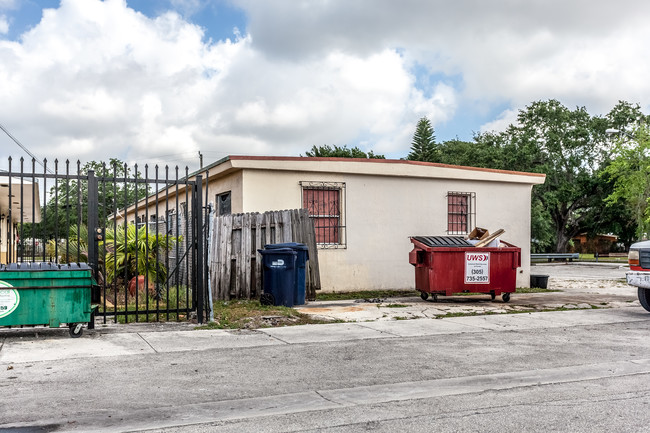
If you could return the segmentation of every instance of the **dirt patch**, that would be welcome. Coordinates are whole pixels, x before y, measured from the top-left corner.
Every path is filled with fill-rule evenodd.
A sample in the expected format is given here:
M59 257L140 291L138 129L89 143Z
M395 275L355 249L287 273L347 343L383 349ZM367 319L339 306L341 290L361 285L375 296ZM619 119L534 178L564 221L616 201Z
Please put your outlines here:
M279 306L271 306L261 305L259 301L236 300L232 301L220 301L214 303L214 321L197 328L202 329L251 329L319 323L332 323L332 319L314 317L297 311L291 308Z
M310 314L316 314L327 313L332 311L332 308L320 308L316 307L312 308L307 307L301 310L303 311ZM337 309L337 311L346 312L354 312L363 311L363 308L357 307L342 307Z

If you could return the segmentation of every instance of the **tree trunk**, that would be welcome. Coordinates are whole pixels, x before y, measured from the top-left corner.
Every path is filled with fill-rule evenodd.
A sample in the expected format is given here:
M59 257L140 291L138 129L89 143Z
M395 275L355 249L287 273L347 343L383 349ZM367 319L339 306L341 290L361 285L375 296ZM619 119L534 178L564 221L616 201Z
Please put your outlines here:
M571 238L565 231L558 228L556 231L556 240L555 253L566 253L568 248L568 244ZM563 225L558 225L559 227L563 227Z

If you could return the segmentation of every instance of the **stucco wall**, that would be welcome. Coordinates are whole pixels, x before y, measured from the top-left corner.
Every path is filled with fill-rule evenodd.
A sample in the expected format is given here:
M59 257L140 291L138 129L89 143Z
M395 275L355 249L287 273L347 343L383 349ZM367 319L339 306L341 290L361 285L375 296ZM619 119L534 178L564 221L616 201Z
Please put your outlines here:
M216 195L229 191L231 191L231 213L244 213L242 205L242 172L239 171L217 177L212 177L208 183L207 200L207 204L215 202ZM147 200L141 200L137 209L137 216L142 217L149 216L149 218L154 215L163 216L167 210L176 208L176 188L173 186L167 190L163 190L158 197L158 205L156 208L156 199L155 195L150 196ZM191 202L191 192L186 193L184 184L180 184L178 190L178 198L179 212L186 200ZM130 207L127 213L127 221L132 224L135 220L135 212L134 207ZM205 190L201 196L205 203ZM123 222L122 218L118 217L117 222Z
M12 259L15 263L17 253L16 242L9 242L8 236L8 231L11 226L9 220L5 218L0 221L0 264L7 264L10 255ZM11 236L15 236L16 232L15 230L12 230Z
M530 197L532 185L524 183L435 178L417 178L402 176L381 176L344 173L275 171L247 169L243 171L242 212L253 212L297 208L301 206L300 181L346 182L346 214L347 248L319 250L322 285L325 291L414 288L414 271L407 258L412 246L409 235L446 235L447 223L447 191L476 192L476 224L493 232L502 227L506 232L501 238L522 248L522 267L518 273L517 284L521 288L529 285Z
M234 173L219 177L208 184L208 203L214 203L217 194L221 194L230 191L231 193L231 213L240 213L245 212L244 209L242 199L242 189L243 185L242 174L242 170Z

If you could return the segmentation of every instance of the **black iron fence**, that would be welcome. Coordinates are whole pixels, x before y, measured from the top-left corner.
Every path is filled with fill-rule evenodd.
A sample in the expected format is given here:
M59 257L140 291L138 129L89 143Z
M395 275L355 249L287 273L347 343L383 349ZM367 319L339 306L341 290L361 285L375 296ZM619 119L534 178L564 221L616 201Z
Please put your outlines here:
M61 263L86 262L92 267L97 286L94 300L99 306L97 313L105 321L112 320L121 322L163 320L186 320L195 314L200 324L211 307L205 301L207 283L205 234L207 210L203 206L202 176L190 179L187 167L181 175L178 168L142 166L142 173L137 165L130 167L114 160L109 163L72 164L68 161L62 164L55 160L53 165L20 159L17 165L10 157L7 171L0 171L0 258L3 263L34 261Z

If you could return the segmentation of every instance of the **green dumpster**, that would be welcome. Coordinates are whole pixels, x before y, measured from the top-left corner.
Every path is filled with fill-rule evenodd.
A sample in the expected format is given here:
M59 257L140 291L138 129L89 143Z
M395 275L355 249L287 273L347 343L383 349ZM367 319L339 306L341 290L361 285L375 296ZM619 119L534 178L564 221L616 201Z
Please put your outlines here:
M93 310L91 303L91 292L93 285L90 267L84 263L67 264L63 265L51 263L14 263L7 265L0 265L0 326L45 325L58 328L62 323L68 325L71 337L79 337L83 330L83 324L91 322Z

